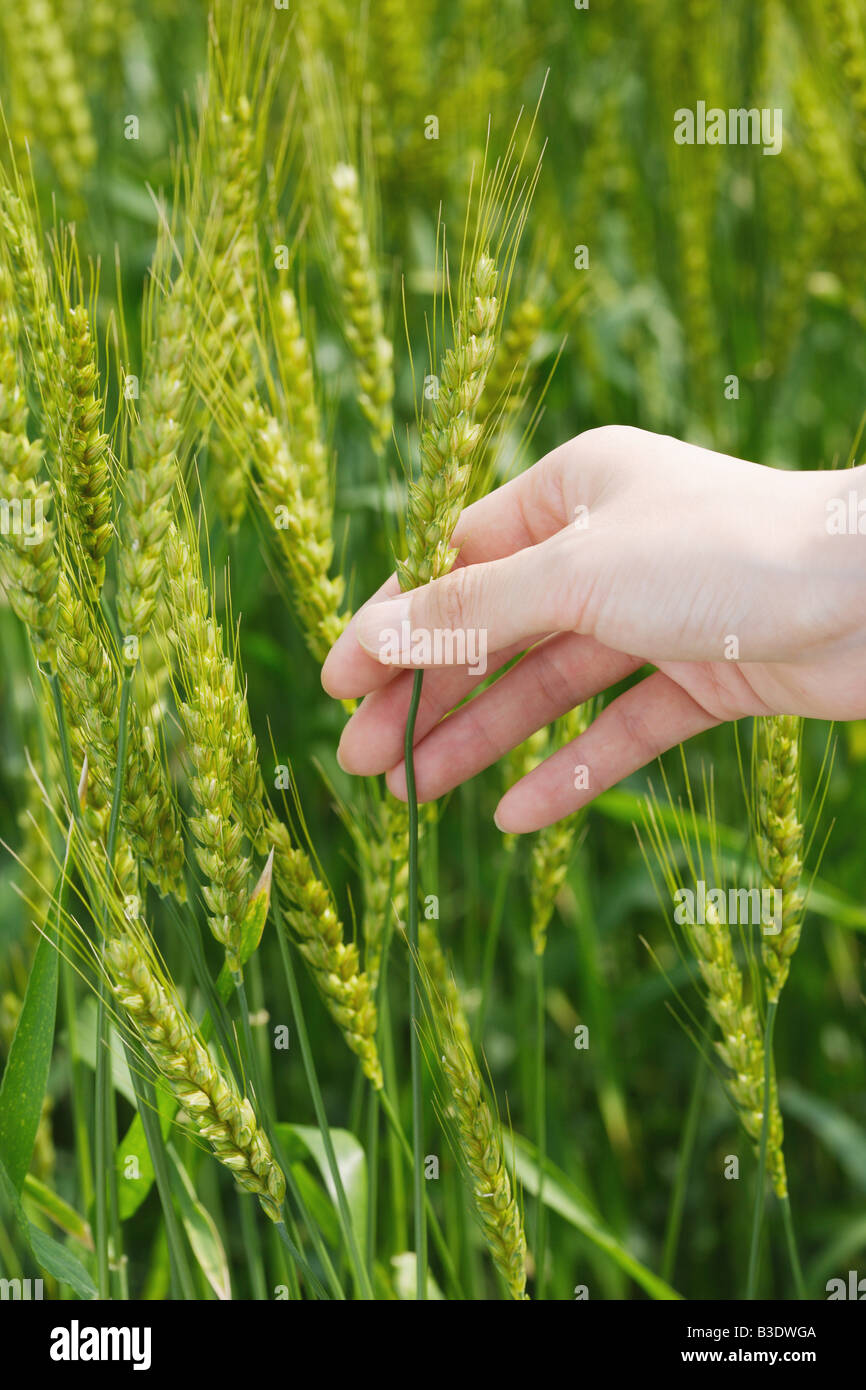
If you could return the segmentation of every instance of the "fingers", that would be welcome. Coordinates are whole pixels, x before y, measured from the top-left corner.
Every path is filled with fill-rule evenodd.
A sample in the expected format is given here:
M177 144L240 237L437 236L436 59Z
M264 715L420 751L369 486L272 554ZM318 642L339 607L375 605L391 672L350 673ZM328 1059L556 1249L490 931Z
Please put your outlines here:
M550 539L572 521L572 496L578 488L582 501L589 503L609 476L617 458L635 444L617 443L609 430L590 431L557 448L525 472L464 510L454 531L453 542L460 554L454 573L467 566L498 561ZM366 652L358 646L358 617L357 613L328 655L321 674L325 690L337 699L356 698L393 680L393 669L372 660L368 652L378 653L380 647L374 622ZM392 576L358 613L366 613L371 606L400 592L396 576ZM536 632L549 626L537 620L530 629ZM392 626L391 615L385 614L383 626Z
M592 696L630 674L642 664L641 659L607 649L590 638L561 633L535 647L515 667L489 688L435 727L415 748L415 767L418 796L423 801L435 799L499 759L533 733ZM395 754L387 780L391 791L405 799L406 783L401 744L393 738L388 747Z
M334 698L347 699L365 696L390 684L399 673L399 664L384 664L359 644L358 635L361 624L367 623L376 632L386 630L389 620L380 616L391 602L401 603L398 577L394 573L354 616L327 656L321 674L323 688ZM476 687L479 679L489 672L496 670L511 657L498 653L495 661L488 661L486 639L479 646L475 634L470 635L467 649L465 635L461 649L459 634L452 633L453 646L448 649L468 656L468 661L459 663L471 669L463 674L459 693L440 713L444 713ZM516 655L527 643L514 643L511 655ZM541 634L537 631L529 640L537 640ZM458 689L452 681L448 688Z
M550 452L530 468L464 510L452 537L464 564L476 564L498 559L546 540L576 520L577 505L592 507L622 470L641 466L651 452L678 446L677 442L633 427L605 426L584 432Z
M344 728L337 754L339 764L346 771L355 775L368 776L385 772L403 757L404 735L414 677L412 672L399 672L387 685L369 694ZM446 668L428 672L425 677L415 728L415 745L419 743L447 713L478 688L480 677L471 675L466 668ZM497 654L488 665L487 674L492 674L518 654L522 647L514 647Z
M720 723L669 677L657 671L608 705L586 732L512 787L500 801L495 817L500 830L513 833L526 833L549 825L576 810L674 746Z
M365 650L387 666L420 667L485 663L488 654L522 642L525 646L536 632L579 629L598 542L572 530L558 533L546 541L496 561L462 567L424 587L367 608L359 616L353 632Z
M327 693L336 699L349 699L358 697L392 680L395 672L382 665L368 654L359 644L355 633L359 618L368 607L382 603L400 592L399 580L395 572L355 614L326 657L321 674L322 685Z
M554 450L525 471L469 506L462 512L453 535L453 544L460 549L463 564L474 564L502 558L518 550L540 543L563 528L572 518L566 495L565 478L574 466L578 441L572 440ZM588 472L590 467L588 459L581 471Z

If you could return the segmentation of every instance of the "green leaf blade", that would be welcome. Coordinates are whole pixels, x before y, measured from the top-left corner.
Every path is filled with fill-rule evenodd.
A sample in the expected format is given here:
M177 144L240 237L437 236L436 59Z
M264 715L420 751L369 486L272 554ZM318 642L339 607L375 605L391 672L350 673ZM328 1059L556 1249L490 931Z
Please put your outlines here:
M31 1161L47 1086L54 1041L58 984L58 953L50 937L43 934L36 951L24 1000L0 1088L0 1158L17 1193L21 1193Z

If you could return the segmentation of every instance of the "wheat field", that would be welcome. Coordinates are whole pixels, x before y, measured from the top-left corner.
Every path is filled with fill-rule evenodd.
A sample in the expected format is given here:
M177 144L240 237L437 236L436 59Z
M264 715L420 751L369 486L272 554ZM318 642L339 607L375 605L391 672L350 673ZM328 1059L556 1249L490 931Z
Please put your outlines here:
M858 459L866 399L866 20L850 0L735 0L720 8L683 0L674 24L652 0L574 6L554 0L327 0L291 7L264 1L4 0L0 12L0 1061L0 1278L42 1278L50 1300L565 1300L820 1299L866 1261L866 1019L863 984L866 720L837 726L780 715L711 730L544 831L502 835L492 815L505 787L589 727L600 703L582 705L437 803L399 802L380 779L348 777L336 752L352 703L327 697L320 666L357 607L395 571L404 592L450 571L459 512L574 434L606 425L637 425L783 469L847 468ZM673 110L699 104L784 112L782 146L678 143ZM676 910L701 883L778 895L779 932L732 932L717 902Z

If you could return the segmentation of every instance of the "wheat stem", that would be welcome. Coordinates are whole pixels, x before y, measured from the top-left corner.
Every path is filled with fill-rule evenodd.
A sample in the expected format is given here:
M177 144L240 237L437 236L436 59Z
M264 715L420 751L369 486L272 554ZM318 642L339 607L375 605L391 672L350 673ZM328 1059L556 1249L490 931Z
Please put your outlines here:
M392 1021L391 1004L386 984L392 932L385 936L377 990L377 1005L381 1007L379 1040L382 1056L384 1090L395 1115L398 1102L398 1080ZM388 1131L392 1225L397 1249L407 1249L409 1243L404 1166L401 1157L400 1141L404 1136L397 1137L394 1126L390 1125ZM410 1174L412 1169L412 1149L408 1146L408 1166Z
M114 1145L109 1120L116 1124L107 999L109 986L104 969L99 978L97 1018L96 1099L96 1144L98 1159L97 1188L97 1226L106 1230L106 1214L101 1208L107 1197L109 1205L108 1219L111 1227L116 1260L119 1260L120 1221L117 1212L117 1176L113 1158ZM128 727L130 676L125 672L121 685L117 759L106 846L105 893L103 908L103 933L107 932L124 777ZM142 1117L146 1104L136 1086L134 1069L130 1069ZM161 1146L163 1136L159 1130L159 1141Z
M547 1139L546 1106L545 1039L544 953L535 953L535 992L536 1064L535 1087L536 1114L535 1119L538 1153L538 1188L536 1196L536 1299L544 1298L546 1279L546 1209L544 1201L544 1175Z
M463 1300L464 1296L450 1249L430 1201L425 1192L424 1199L429 1230L441 1260L444 1271L450 1283L452 1295L456 1300ZM414 1164L413 1150L402 1128L395 1106L385 1090L377 1093L391 1132L400 1150L403 1154L408 1167L412 1168Z
M373 1300L373 1292L368 1272L361 1259L343 1182L337 1161L305 1021L290 951L286 939L287 933L276 895L274 905L282 960L304 1068L336 1195L341 1226L358 1288L364 1300Z
M94 1139L96 1200L95 1215L95 1236L97 1251L97 1284L101 1299L110 1298L110 1273L108 1247L108 1183L111 1164L106 1155L108 1144L108 1095L112 1083L108 1042L107 982L100 976L98 992L96 1029L97 1045L94 1085Z
M96 1030L97 1040L94 1085L94 1143L95 1239L97 1262L97 1287L101 1299L110 1298L109 1219L108 1189L109 1175L114 1170L107 1152L109 1141L109 1109L112 1084L108 1032L108 1018L106 1005L107 983L101 974L98 989ZM72 767L67 725L58 675L54 672L50 679L71 813L77 826L81 826L81 810Z
M291 1172L291 1166L279 1143L273 1118L273 1112L265 1106L265 1092L253 1038L246 989L242 974L238 973L232 977L239 1004L245 1052L251 1069L253 1086L257 1102L262 1111L264 1121L270 1136L276 1159L287 1176L287 1184L293 1199L301 1210L317 1254L338 1298L343 1298L338 1279L317 1226L308 1211L302 1195ZM275 903L275 913L279 910Z
M284 1220L276 1223L276 1230L280 1239L308 1280L317 1300L327 1300L327 1295L323 1287L312 1271L295 1243L290 1239Z
M504 916L504 911L514 858L513 854L508 854L497 876L494 900L486 935L482 971L481 998L475 1028L475 1040L480 1043L484 1033L497 950Z
M100 976L97 1006L97 1049L95 1061L94 1098L94 1164L95 1210L94 1230L97 1262L97 1288L101 1299L110 1298L110 1268L108 1250L108 1231L106 1148L107 1113L105 1098L106 1076L107 1070L110 1084L110 1071L107 1067L106 1047L102 1045L107 1033L106 981ZM50 680L67 789L70 802L70 811L77 824L81 822L80 805L72 766L67 725L58 675L53 671Z
M124 1263L120 1257L121 1237L114 1158L116 1118L113 1108L113 1083L107 1001L109 986L107 974L102 969L99 980L97 1007L97 1047L95 1071L94 1142L95 1230L98 1287L101 1297L110 1297L109 1227L116 1262L125 1281ZM164 1216L170 1257L185 1297L196 1296L173 1204L162 1130L158 1119L154 1120L155 1102L152 1087L137 1068L127 1037L122 1038L137 1105L142 1122ZM107 931L125 768L131 677L127 672L122 680L118 726L118 745L113 797L106 846L106 875L102 930ZM81 808L73 775L65 713L58 676L54 673L51 681L68 793L75 823L82 828ZM71 1002L74 1010L74 991Z
M239 1212L242 1240L246 1258L246 1264L249 1276L251 1295L254 1301L267 1301L267 1295L261 1239L251 1211L241 1194L237 1194L237 1204Z
M807 1297L797 1245L791 1207L790 1198L787 1194L779 1199L782 1211L787 1247L798 1300L804 1301Z
M367 1170L368 1176L367 1233L366 1257L368 1268L373 1268L375 1260L377 1221L379 1142L380 1116L375 1093L371 1093L368 1098L367 1135Z
M123 1044L130 1075L134 1082L139 1114L153 1165L155 1182L162 1209L167 1243L173 1274L177 1279L182 1297L187 1300L196 1300L195 1285L187 1257L182 1230L173 1202L167 1157L159 1118L155 1088L150 1078L138 1072L135 1055L129 1041L124 1037Z
M772 1043L778 1000L772 999L768 1002L764 1041L764 1081L762 1115L757 1183L754 1207L746 1295L747 1299L754 1300L756 1291L761 1230L763 1218L766 1174L766 1163L772 1094Z
M69 1048L72 1098L72 1116L75 1141L76 1165L82 1210L89 1211L93 1198L93 1175L89 1135L86 1117L85 1090L85 1080L78 1037L78 1024L74 969L65 952L61 952L59 966Z
M424 671L420 670L415 673L410 704L406 722L404 747L409 815L408 872L408 914L410 1034L410 1055L412 1095L414 1232L416 1252L417 1298L420 1302L427 1298L427 1237L424 1206L423 1146L423 1090L419 1028L421 1013L421 1003L418 970L419 936L418 900L419 894L418 871L418 808L414 764L414 732L422 690Z
M126 752L128 744L128 728L131 675L126 671L121 682L120 705L118 724L118 744L113 795L106 845L107 873L109 880L113 871L116 848L125 771Z
M673 1278L689 1173L694 1152L706 1076L706 1060L700 1052L697 1059L691 1094L679 1151L674 1189L668 1211L665 1233L660 1277L669 1284Z

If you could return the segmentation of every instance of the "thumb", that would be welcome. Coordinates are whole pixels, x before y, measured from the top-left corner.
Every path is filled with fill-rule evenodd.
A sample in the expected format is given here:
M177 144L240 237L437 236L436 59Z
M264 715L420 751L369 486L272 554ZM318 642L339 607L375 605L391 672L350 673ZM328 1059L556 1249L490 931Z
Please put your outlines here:
M577 628L581 610L581 549L573 531L560 533L539 544L495 561L462 567L427 585L365 609L356 617L355 632L361 647L383 664L408 667L478 665L489 652L496 652L551 631Z

